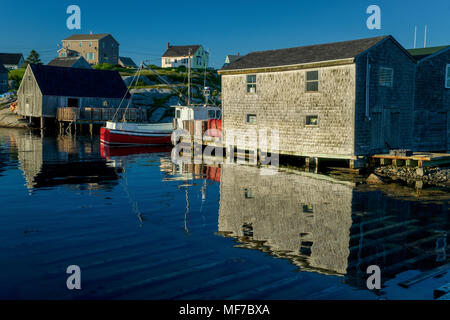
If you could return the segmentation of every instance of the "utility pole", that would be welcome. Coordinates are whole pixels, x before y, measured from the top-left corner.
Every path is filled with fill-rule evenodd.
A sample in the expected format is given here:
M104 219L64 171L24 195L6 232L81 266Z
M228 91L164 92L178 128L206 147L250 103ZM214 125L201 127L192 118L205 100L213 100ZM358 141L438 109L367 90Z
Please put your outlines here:
M424 42L424 48L426 48L427 33L427 25L425 25L425 29Z
M414 50L416 47L416 42L417 30L417 26L415 26L414 33Z

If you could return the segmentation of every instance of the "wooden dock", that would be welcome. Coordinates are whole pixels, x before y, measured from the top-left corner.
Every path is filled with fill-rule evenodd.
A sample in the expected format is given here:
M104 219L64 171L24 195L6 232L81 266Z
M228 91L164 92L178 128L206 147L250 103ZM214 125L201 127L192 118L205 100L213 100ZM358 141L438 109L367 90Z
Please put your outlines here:
M410 156L403 156L388 154L382 154L374 155L370 157L381 165L389 165L391 164L395 166L413 166L418 167L435 166L445 164L450 164L450 154L440 153L415 152Z
M119 108L119 109L110 107L108 108L87 108L62 107L57 109L56 119L59 124L60 133L67 130L71 132L73 127L76 133L78 126L81 132L83 126L88 125L92 135L94 125L103 125L108 121L115 119L119 120L124 118L130 122L143 122L147 121L147 115L146 110L139 108Z

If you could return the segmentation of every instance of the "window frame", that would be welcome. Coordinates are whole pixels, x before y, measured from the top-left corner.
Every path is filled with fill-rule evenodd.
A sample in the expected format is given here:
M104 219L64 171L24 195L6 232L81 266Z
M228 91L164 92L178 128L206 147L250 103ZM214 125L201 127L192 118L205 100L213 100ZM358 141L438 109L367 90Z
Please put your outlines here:
M319 70L311 70L305 72L305 92L312 93L320 92L319 91L319 74ZM308 73L313 73L311 72L316 72L317 74L317 79L312 80L308 80ZM317 90L308 90L308 84L311 83L317 83Z
M257 75L255 74L250 74L246 75L246 80L247 94L255 94L257 91ZM251 79L253 80L253 76L254 77L254 81L252 81L250 82L250 77L252 77ZM251 91L250 88L254 88L254 91Z
M256 124L257 122L257 115L255 114L246 114L246 123L249 124ZM254 122L250 121L250 118L254 118Z
M444 86L445 84L445 88L450 89L450 64L446 64L446 72L444 82L445 80Z
M306 115L305 118L305 126L312 127L318 127L319 125L319 116L316 114L309 114L311 115ZM313 124L309 123L308 125L308 118L316 118L317 120L316 119L316 124Z
M380 67L379 71L378 80L378 85L384 87L392 88L394 84L394 68L390 67ZM386 85L386 84L381 82L382 69L383 70L390 70L391 72L391 79L390 85Z

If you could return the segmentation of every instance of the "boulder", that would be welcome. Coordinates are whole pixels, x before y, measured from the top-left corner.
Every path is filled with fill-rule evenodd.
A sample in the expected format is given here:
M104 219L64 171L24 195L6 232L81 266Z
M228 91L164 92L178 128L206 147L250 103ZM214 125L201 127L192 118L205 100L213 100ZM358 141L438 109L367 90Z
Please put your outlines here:
M371 173L369 176L366 180L367 183L370 184L383 184L385 183L384 178L383 180L380 176L376 176L378 175Z

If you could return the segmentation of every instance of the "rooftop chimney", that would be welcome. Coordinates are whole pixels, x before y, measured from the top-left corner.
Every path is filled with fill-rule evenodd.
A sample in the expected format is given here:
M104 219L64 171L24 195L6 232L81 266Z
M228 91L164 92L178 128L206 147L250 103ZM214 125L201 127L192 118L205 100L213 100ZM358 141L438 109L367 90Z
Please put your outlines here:
M170 42L167 42L167 49L171 48L170 47Z
M238 51L237 56L240 56L240 53Z

